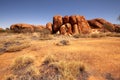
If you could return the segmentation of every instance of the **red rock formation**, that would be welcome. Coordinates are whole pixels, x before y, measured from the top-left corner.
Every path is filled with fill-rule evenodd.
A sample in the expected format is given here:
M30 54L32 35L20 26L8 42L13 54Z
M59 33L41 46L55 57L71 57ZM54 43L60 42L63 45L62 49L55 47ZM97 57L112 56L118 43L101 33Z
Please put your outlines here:
M77 15L74 15L70 16L64 16L62 19L62 16L54 16L53 19L53 33L56 33L57 31L64 32L59 30L64 28L63 27L62 25L64 25L66 31L63 31L67 33L65 34L71 34L76 33L74 34L78 33L76 34L81 33L89 33L91 28L90 27L87 21L86 21L84 16Z
M70 23L66 23L67 32L66 30L67 34L72 34L72 27Z
M58 15L57 15L53 17L53 33L57 33L55 32L59 31L60 27L60 25L61 27L63 23L62 16Z
M46 24L46 29L47 27L48 31L49 29L52 34L52 25L54 25L50 22Z
M69 16L64 16L63 19L63 24L69 23Z
M10 26L10 29L13 30L13 31L18 33L23 32L33 32L34 30L33 25L27 24L14 24Z
M66 26L64 25L63 24L60 28L60 34L65 35L67 34L66 30L67 30Z
M4 32L5 30L2 28L0 28L0 32Z
M79 25L75 24L73 26L73 34L79 34L78 26Z
M34 28L34 32L41 32L45 27L46 26L40 25L34 25L33 28Z
M97 19L88 20L88 22L91 27L92 28L96 29L96 28L100 29L104 29L108 31L114 31L115 30L115 26L111 23L101 18L95 18Z
M120 33L120 24L114 24L115 28L115 32Z
M77 24L76 16L74 15L73 15L69 17L69 21L72 26L75 24Z

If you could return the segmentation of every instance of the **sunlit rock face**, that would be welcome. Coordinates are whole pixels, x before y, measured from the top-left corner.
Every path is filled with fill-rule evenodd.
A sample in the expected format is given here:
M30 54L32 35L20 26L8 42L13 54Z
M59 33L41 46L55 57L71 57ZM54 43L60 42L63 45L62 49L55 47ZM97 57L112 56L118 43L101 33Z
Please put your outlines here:
M39 25L34 25L22 23L20 24L14 24L10 26L10 29L14 31L15 32L19 33L24 32L36 32L40 31L39 32L46 29L50 31L50 33L51 33L55 34L59 32L59 34L66 35L82 34L89 34L89 33L98 31L101 32L120 32L120 25L113 24L105 20L106 19L98 18L90 20L86 20L84 16L79 15L75 15L67 16L69 15L63 16L59 15L55 15L54 17L53 15L53 22L48 22L45 26Z
M85 34L90 32L91 29L87 21L84 16L77 15L67 16L61 17L63 16L57 15L53 17L53 26L52 30L53 28L53 33L55 33L59 31L61 35L62 34L65 34L63 35L68 34L68 35L71 34L71 35L74 34L84 33Z
M14 24L10 26L10 29L14 31L15 32L19 33L24 32L33 32L34 30L33 25L28 24L24 24L22 23L20 24Z
M95 18L97 19L88 20L88 22L89 24L92 29L100 29L106 31L110 31L111 32L115 31L115 26L111 23L101 18Z

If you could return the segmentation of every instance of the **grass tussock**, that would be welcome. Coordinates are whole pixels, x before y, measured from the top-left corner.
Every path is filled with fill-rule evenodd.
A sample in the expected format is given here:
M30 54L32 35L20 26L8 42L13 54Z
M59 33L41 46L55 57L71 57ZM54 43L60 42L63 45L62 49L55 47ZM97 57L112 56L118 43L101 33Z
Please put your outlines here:
M86 34L78 34L72 36L75 38L96 38L109 37L120 37L120 33L115 33L107 32L105 33L98 33Z
M33 58L29 56L25 56L19 57L16 59L14 61L11 68L12 72L11 74L5 77L5 80L87 80L88 76L89 76L87 70L87 66L83 63L79 61L80 62L73 61L69 62L63 61L58 61L54 56L48 55L50 56L46 56L43 60L39 67L35 67L34 64L34 60Z
M34 64L34 60L33 57L29 56L21 56L23 57L19 57L15 59L11 67L11 69L12 73L4 78L6 79L4 80L38 80L37 77L39 76L37 76L39 73L35 66L32 64Z
M56 45L61 46L63 46L70 45L70 41L68 40L62 40L57 43L56 44Z
M22 56L23 57L19 57L14 60L12 67L13 70L19 70L25 68L30 65L34 63L34 59L32 57Z
M40 76L44 79L42 80L86 80L88 77L87 68L85 67L87 67L84 63L80 62L73 61L69 62L63 61L59 61L55 60L55 58L50 56L50 57L45 58L42 65L41 64L40 70L40 74L43 76ZM48 60L50 60L49 64L48 61ZM46 64L44 63L47 62Z
M21 51L21 50L29 47L30 45L30 44L29 40L23 39L18 36L17 37L11 38L4 38L0 40L0 44L1 42L0 47L0 53L8 52L12 52Z
M53 36L50 34L46 33L34 32L31 37L33 40L49 40L53 39Z

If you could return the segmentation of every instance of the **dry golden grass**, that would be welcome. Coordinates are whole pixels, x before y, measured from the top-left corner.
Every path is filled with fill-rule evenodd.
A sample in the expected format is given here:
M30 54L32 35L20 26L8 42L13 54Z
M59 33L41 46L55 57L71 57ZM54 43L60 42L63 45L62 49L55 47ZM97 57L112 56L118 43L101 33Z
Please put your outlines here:
M12 73L11 72L8 67L12 65L12 61L18 57L25 55L31 56L35 57L34 62L34 68L40 69L39 68L43 63L45 61L50 61L49 67L50 66L52 65L53 67L49 69L50 68L44 70L46 75L46 70L50 71L52 70L54 75L54 70L57 70L53 68L55 68L57 67L59 71L57 72L61 72L57 75L62 74L63 74L62 78L64 78L65 79L61 79L61 77L60 75L59 77L61 80L77 80L75 79L80 73L80 71L78 70L81 66L82 64L83 69L83 71L85 66L85 71L89 74L84 73L86 79L86 74L88 80L104 80L112 78L116 80L119 80L120 78L120 38L116 37L112 37L96 38L77 38L79 39L68 37L58 37L51 40L43 41L39 40L35 40L31 39L31 35L27 34L25 35L21 34L19 39L21 39L21 35L23 39L26 40L30 41L31 45L29 48L26 48L20 51L14 52L8 53L10 52L5 52L5 54L0 55L0 80L4 80L5 74L6 76ZM57 46L56 43L62 40L68 40L70 41L70 45L66 46ZM18 35L13 34L15 35L10 35L11 39L13 37L18 38ZM49 57L47 58L48 55L52 55L55 59L55 61L53 58ZM7 39L7 36L3 36L6 38L3 39ZM40 74L43 76L45 77L45 75L44 74ZM37 76L41 76L39 75L37 75ZM42 68L44 68L43 66Z

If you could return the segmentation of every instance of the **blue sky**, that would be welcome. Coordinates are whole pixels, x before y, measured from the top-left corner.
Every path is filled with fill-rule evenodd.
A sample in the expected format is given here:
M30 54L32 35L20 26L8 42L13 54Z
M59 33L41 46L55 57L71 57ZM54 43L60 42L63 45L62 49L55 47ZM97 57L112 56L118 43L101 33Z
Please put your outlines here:
M41 24L45 25L48 22L52 22L52 18L54 15L58 15L58 14L63 16L68 15L72 15L77 14L82 15L86 17L86 19L101 18L103 18L109 21L109 22L116 23L120 23L120 21L117 21L117 18L120 14L120 0L0 0L0 27L1 27L5 28L10 26L11 24L20 23L36 24L37 25Z

